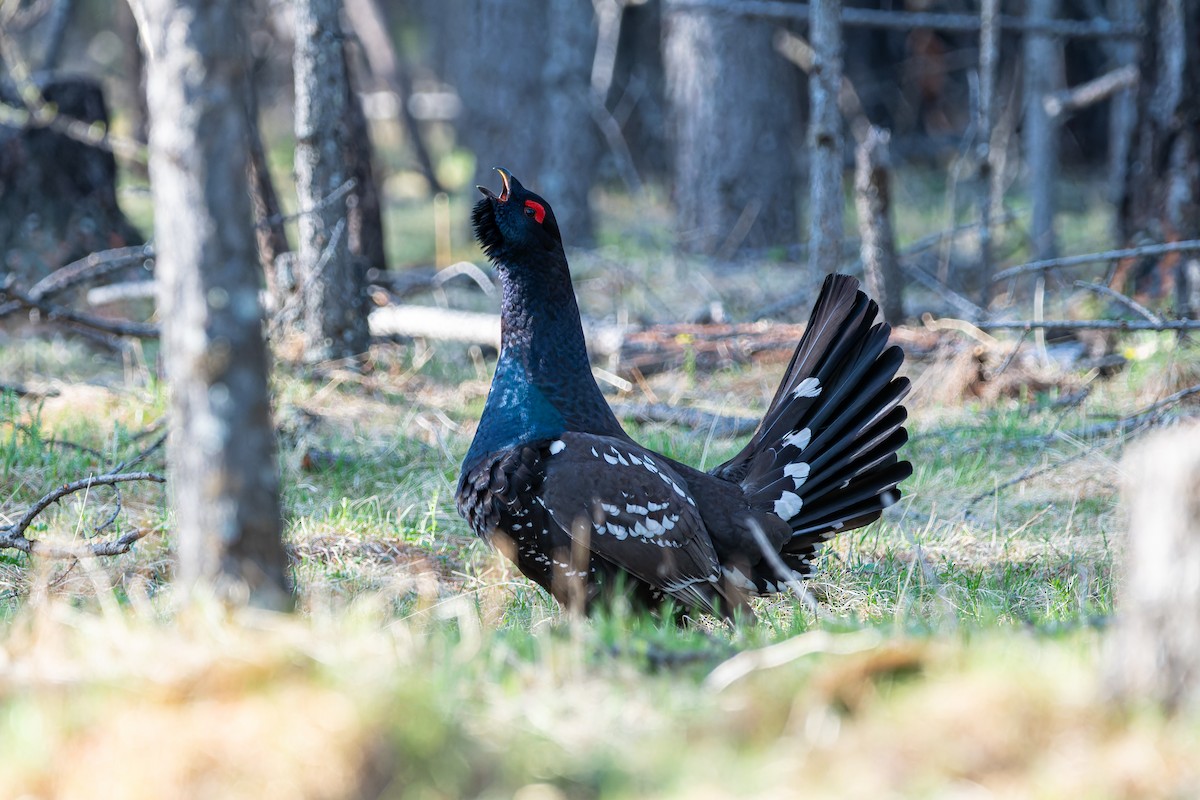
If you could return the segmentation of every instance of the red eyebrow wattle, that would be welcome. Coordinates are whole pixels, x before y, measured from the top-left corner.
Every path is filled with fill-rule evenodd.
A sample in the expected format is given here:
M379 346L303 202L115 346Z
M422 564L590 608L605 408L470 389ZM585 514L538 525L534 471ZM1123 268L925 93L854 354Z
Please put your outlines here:
M544 221L546 212L543 205L533 200L525 200L525 206L532 209L534 212L534 220L540 224Z

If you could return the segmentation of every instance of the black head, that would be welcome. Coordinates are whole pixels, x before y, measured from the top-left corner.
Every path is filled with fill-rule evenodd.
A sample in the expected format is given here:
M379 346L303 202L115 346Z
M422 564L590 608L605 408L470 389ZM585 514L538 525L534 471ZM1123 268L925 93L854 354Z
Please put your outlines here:
M501 177L503 189L499 197L483 185L477 187L484 196L473 209L472 222L476 237L488 258L495 262L516 257L558 252L562 251L561 235L551 207L543 198L527 190L504 168L495 168Z

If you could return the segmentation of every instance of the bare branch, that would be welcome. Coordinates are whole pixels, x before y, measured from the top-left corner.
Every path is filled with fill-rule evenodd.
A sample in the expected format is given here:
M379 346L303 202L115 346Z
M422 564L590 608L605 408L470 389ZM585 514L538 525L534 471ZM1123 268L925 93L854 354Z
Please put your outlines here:
M979 16L970 14L903 12L845 6L840 15L844 26L905 30L928 28L952 32L973 33L980 31L981 21ZM1033 24L1019 17L1001 15L998 20L1000 27L1006 30L1071 38L1113 38L1136 39L1143 33L1139 25L1118 25L1100 17L1089 21L1049 20ZM808 22L812 15L812 5L774 0L667 0L671 10L700 10L786 21Z
M1042 99L1047 114L1053 117L1085 108L1103 100L1123 90L1131 88L1136 85L1139 79L1139 71L1136 65L1126 65L1075 87L1051 94Z
M52 504L71 494L102 485L115 486L119 483L137 481L150 481L165 484L164 476L149 472L136 472L93 476L60 486L42 497L14 524L0 529L0 549L16 549L28 554L55 557L78 557L82 555L106 556L127 552L133 543L149 532L139 530L125 535L116 540L97 542L81 547L60 547L43 544L39 541L27 539L24 534L36 517Z
M157 326L145 323L104 319L74 311L69 308L34 298L14 287L11 278L6 285L0 286L0 295L6 295L25 307L38 310L46 314L50 320L65 320L100 331L120 336L129 336L139 338L157 338L159 334Z
M1164 320L1157 323L1126 320L1022 320L976 323L981 330L1022 330L1026 331L1042 329L1150 331L1181 331L1200 330L1200 320L1190 319Z
M1094 263L1109 262L1126 258L1157 255L1179 252L1200 252L1200 240L1186 240L1175 242L1161 243L1136 247L1034 261L1001 271L992 278L993 282L997 282L1028 273L1039 272L1062 267L1068 267Z
M1112 298L1132 311L1152 323L1162 325L1163 319L1133 299L1103 284L1075 281L1073 286Z
M148 244L95 252L59 268L36 283L27 294L34 300L41 300L63 292L77 285L100 278L155 257L153 247ZM0 305L0 318L22 307L21 302L10 302Z
M716 414L699 409L675 407L660 403L646 405L622 404L613 405L614 412L620 416L633 419L640 423L663 423L683 426L694 430L710 432L712 436L720 438L739 437L752 433L758 425L757 419Z

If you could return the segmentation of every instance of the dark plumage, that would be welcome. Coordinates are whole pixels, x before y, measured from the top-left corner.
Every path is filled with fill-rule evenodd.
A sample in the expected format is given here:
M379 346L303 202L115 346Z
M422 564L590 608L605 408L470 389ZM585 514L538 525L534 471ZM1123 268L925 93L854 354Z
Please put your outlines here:
M607 588L623 584L640 605L656 608L668 595L689 608L731 616L745 607L746 596L778 592L784 580L764 557L760 537L796 576L807 576L816 547L833 533L866 525L899 498L898 483L911 474L911 466L896 455L907 439L902 401L910 383L894 376L904 356L898 347L887 347L889 326L875 322L877 308L848 276L827 276L808 325L766 414L745 448L708 474L641 447L625 433L593 380L560 233L549 204L499 169L505 188L498 197L486 188L472 215L476 236L501 276L503 289L501 354L479 427L463 464L456 504L475 532L498 547L528 576L565 604L577 597L589 604Z

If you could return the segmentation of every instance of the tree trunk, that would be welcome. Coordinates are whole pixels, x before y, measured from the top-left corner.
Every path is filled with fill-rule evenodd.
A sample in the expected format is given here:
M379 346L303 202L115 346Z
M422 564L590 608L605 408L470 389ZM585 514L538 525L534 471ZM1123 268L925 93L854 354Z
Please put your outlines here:
M1050 117L1043 103L1044 98L1057 88L1060 46L1053 37L1045 34L1030 33L1025 35L1024 54L1024 87L1025 113L1022 131L1027 190L1030 196L1031 210L1030 231L1032 260L1054 259L1057 250L1054 228L1055 205L1054 196L1058 158L1058 127L1054 119ZM1042 23L1055 17L1059 0L1028 0L1026 18L1030 24Z
M1120 91L1113 97L1110 105L1108 170L1109 174L1109 198L1115 211L1114 215L1115 247L1129 241L1130 232L1123 229L1126 221L1121 211L1121 199L1125 189L1131 141L1136 120L1138 91L1136 87ZM1139 20L1141 0L1108 0L1109 17L1117 24L1134 24ZM1111 45L1114 58L1110 68L1116 68L1129 65L1136 67L1138 62L1138 42L1129 40L1118 40Z
M340 0L298 0L294 6L296 33L294 68L296 101L295 120L296 143L295 156L296 183L301 208L306 210L299 219L299 250L297 283L303 309L304 359L310 362L355 358L366 351L369 343L365 270L361 260L351 257L346 201L329 202L327 198L352 177L351 166L346 162L349 87L340 26Z
M810 180L809 260L811 280L816 281L821 275L838 270L842 261L844 195L842 182L844 150L843 129L838 103L842 80L842 53L841 0L815 0L812 4L811 41L814 52L814 69L809 81L810 112L811 116L808 135L808 147L811 155Z
M993 207L992 203L993 157L991 147L994 119L997 62L1000 49L999 0L983 0L981 8L981 21L979 54L979 97L976 118L976 190L980 216L979 243L980 256L979 285L979 304L986 312L991 298L993 266L992 259L992 237Z
M83 143L40 122L31 115L23 126L0 122L0 280L8 273L27 288L59 267L100 250L137 244L145 240L123 215L116 197L117 167L111 151ZM78 120L85 124L110 124L102 86L88 78L52 78L38 88L54 120ZM0 100L15 108L24 108L20 98L7 96L0 86Z
M893 326L903 321L902 287L894 239L890 207L890 177L889 136L888 132L872 126L856 149L856 204L861 242L861 254L868 293L879 305L885 320Z
M543 71L550 31L540 13L517 13L509 0L461 0L463 25L454 63L454 80L464 105L456 130L463 142L476 156L475 182L496 187L493 167L507 167L523 184L536 191L541 189L532 178L541 174L547 147L542 98ZM556 207L556 199L548 194L545 198Z
M148 65L148 95L151 112L150 164L155 211L159 315L162 320L162 351L171 393L172 434L167 448L179 553L179 578L185 586L210 585L223 596L277 609L291 606L281 534L280 495L267 383L267 356L262 334L252 217L246 185L245 64L236 0L134 0Z
M762 247L796 241L796 171L790 140L794 126L794 70L772 49L773 22L695 8L668 8L664 25L664 57L670 109L674 170L674 197L680 246L690 250L729 258L743 246Z
M244 94L246 106L248 173L250 194L254 216L258 255L268 293L277 304L281 301L275 282L275 263L280 256L291 251L282 217L278 198L270 172L266 154L259 127L259 108L255 83L251 69L247 75L246 88Z
M1171 709L1200 709L1200 425L1183 429L1160 432L1130 451L1122 462L1125 501L1130 518L1117 606L1117 624L1109 649L1110 680L1116 693L1130 700L1151 699Z
M591 245L594 239L594 225L589 203L590 191L595 182L600 149L599 133L593 115L593 100L591 74L596 41L596 28L591 0L549 0L545 22L547 29L554 33L546 39L547 52L542 75L544 87L543 137L544 159L537 181L538 191L551 202L565 242L569 245Z
M1132 242L1141 239L1169 241L1193 238L1200 233L1200 145L1197 141L1200 111L1194 99L1200 95L1200 49L1194 45L1200 33L1200 4L1186 0L1164 0L1148 3L1140 61L1141 78L1137 90L1137 123L1128 157L1120 209L1122 224L1118 226ZM1133 284L1117 288L1163 300L1175 294L1179 312L1188 313L1188 259L1146 260L1131 267L1134 274L1127 279L1126 271L1118 271L1117 282Z
M361 260L360 268L386 270L387 266L381 204L376 181L370 129L359 94L355 89L354 71L350 67L350 49L343 46L344 67L347 77L347 107L345 147L345 158L350 175L355 181L355 187L348 199L348 243L351 254Z
M633 159L633 166L640 175L666 179L670 168L670 154L667 142L667 106L662 46L663 0L649 0L636 5L624 4L620 12L620 34L618 40L613 79L608 92L607 105L620 125L621 131Z

